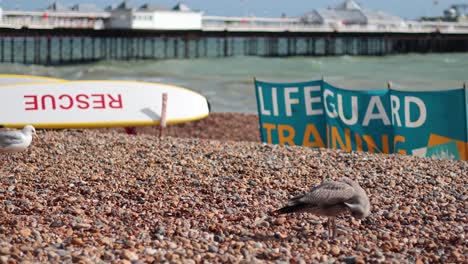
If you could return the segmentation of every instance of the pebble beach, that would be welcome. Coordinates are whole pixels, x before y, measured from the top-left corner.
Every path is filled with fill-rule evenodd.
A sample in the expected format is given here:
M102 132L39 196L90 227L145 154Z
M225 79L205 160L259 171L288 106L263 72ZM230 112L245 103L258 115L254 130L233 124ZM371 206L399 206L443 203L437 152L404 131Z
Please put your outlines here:
M0 155L0 263L260 263L467 263L468 253L467 232L468 162L430 159L397 155L381 155L357 152L349 153L335 150L269 145L260 142L257 116L252 114L213 113L208 118L194 122L169 126L165 138L159 139L156 127L137 128L138 135L127 135L122 128L106 129L40 130L29 149L21 153ZM338 235L332 240L326 235L326 218L306 214L275 216L271 212L285 205L289 198L305 192L323 180L344 176L355 180L366 190L372 205L372 214L361 221L345 215L337 219Z

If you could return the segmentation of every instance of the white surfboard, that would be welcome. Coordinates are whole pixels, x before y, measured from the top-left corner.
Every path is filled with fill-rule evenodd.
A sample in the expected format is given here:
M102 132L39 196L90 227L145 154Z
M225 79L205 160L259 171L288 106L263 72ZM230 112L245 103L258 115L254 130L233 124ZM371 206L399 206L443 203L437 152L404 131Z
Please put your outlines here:
M38 128L80 128L155 125L159 124L162 105L162 93L168 93L166 124L185 122L201 119L209 115L209 106L205 97L193 91L180 87L163 84L143 82L123 81L68 81L60 82L8 85L0 86L0 126L20 128L29 123Z
M38 76L27 75L9 74L0 74L0 85L22 84L29 83L43 83L48 82L46 83L55 82L63 82L67 80L53 78Z

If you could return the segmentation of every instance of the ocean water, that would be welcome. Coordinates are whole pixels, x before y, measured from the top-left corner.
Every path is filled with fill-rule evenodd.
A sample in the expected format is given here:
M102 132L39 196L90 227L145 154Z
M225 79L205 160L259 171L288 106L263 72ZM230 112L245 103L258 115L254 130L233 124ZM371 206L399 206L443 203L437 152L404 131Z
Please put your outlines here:
M468 53L448 53L446 54L412 54L377 57L346 56L338 57L296 57L280 58L246 57L212 58L165 60L121 61L103 61L92 64L48 67L44 66L13 64L0 64L0 73L25 74L45 76L73 80L89 79L96 80L132 80L156 82L181 86L198 92L207 97L211 104L213 112L245 112L256 113L257 109L253 81L254 77L260 80L280 82L303 81L322 78L334 85L343 88L359 90L382 89L386 88L388 81L394 89L411 90L434 90L460 88L468 78Z

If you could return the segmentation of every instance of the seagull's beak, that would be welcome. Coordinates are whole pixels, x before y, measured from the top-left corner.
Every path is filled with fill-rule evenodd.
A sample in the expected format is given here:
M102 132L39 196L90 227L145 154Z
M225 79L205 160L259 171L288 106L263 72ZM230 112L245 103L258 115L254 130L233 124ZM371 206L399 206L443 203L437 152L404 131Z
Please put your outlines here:
M35 133L31 136L34 136L32 137L42 142L44 142L43 139L37 134Z

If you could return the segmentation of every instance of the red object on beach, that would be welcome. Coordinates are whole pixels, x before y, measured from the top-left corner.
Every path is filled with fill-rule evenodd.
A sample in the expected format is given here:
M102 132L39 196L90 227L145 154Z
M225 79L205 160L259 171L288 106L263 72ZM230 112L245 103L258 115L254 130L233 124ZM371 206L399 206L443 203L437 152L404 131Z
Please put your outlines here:
M166 127L167 106L167 100L168 96L167 93L163 93L162 98L162 106L160 124L160 138L164 137L164 131Z
M136 127L126 127L124 128L127 134L130 135L135 135L137 134L136 129Z

